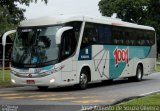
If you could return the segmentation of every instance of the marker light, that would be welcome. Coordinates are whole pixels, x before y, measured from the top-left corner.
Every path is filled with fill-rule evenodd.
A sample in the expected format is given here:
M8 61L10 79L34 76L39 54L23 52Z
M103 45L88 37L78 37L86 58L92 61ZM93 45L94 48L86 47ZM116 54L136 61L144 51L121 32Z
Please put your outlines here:
M50 83L54 83L55 79L51 79L50 82Z
M12 83L16 83L14 79L11 79L11 81Z

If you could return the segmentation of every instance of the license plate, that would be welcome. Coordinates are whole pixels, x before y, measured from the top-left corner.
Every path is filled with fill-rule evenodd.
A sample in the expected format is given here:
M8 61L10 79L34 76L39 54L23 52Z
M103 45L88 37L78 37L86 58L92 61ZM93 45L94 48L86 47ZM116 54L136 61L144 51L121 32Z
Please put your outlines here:
M35 84L35 81L33 80L26 80L26 83L29 84Z

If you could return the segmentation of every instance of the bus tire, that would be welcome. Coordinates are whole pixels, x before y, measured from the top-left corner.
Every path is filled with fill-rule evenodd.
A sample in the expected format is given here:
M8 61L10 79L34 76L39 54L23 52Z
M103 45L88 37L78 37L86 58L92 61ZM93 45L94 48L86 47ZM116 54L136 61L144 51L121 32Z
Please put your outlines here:
M142 80L143 74L143 69L141 65L138 65L137 68L136 72L136 76L134 78L135 81L138 82Z
M84 69L83 68L80 74L80 76L79 80L80 78L79 82L78 87L79 85L79 89L83 90L87 88L88 84L88 72Z
M44 91L48 89L48 86L37 86L38 89L42 91Z

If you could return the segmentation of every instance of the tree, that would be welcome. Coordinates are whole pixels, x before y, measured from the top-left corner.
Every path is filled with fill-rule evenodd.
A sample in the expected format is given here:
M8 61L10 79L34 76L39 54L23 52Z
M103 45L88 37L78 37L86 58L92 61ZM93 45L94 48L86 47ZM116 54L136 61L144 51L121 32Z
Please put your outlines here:
M106 16L110 16L114 13L117 13L118 17L123 20L129 22L137 23L143 25L147 25L151 26L155 28L157 32L157 37L160 41L160 0L101 0L99 3L99 9L102 14L102 15Z
M102 14L103 15L111 16L113 13L117 13L118 17L125 21L133 22L132 20L136 21L136 23L139 19L141 17L145 16L147 12L146 9L147 4L148 6L147 1L149 0L133 0L135 1L131 0L133 1L129 0L101 0L99 3L100 11Z
M35 2L36 4L37 0L0 0L0 37L2 34L3 33L8 30L14 28L18 25L20 21L25 19L24 15L25 9L19 8L17 5L17 3L22 4L28 6L29 6L30 3ZM42 1L47 4L47 0L40 0Z

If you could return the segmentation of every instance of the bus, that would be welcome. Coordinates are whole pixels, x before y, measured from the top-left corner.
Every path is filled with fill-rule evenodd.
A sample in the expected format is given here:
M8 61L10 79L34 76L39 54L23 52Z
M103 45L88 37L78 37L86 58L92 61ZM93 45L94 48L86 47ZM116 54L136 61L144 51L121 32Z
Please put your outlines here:
M81 89L86 89L90 82L102 81L111 80L122 78L130 78L136 81L141 81L143 76L153 73L155 71L156 63L156 38L155 29L151 27L125 22L119 19L115 19L107 17L100 17L78 16L69 16L61 15L54 17L45 17L34 19L22 21L17 29L16 36L14 41L11 64L11 80L12 84L17 85L24 85L35 86L41 89L46 89L49 87L57 87L75 85Z

